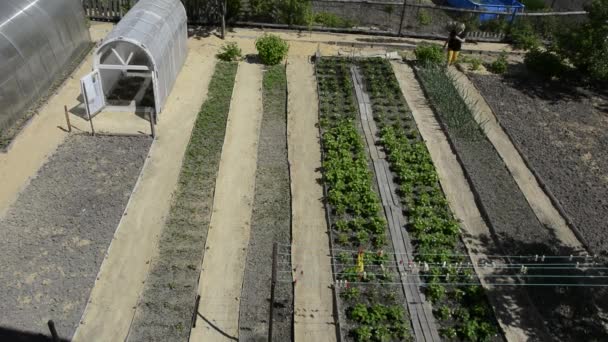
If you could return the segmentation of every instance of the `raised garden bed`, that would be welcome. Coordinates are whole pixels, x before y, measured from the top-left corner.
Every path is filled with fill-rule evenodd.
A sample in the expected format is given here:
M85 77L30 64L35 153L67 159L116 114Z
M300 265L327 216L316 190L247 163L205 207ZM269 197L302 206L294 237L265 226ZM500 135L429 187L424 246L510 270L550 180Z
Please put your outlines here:
M231 99L237 68L237 63L218 62L209 86L208 99L203 105L196 120L186 152L170 212L159 241L159 256L154 260L132 324L129 336L129 341L148 341L152 340L173 341L187 341L191 327L201 263L213 205L213 196Z
M420 276L426 284L425 292L433 304L443 339L480 340L503 340L497 334L498 328L482 288L478 285L464 286L452 286L448 284L469 283L477 283L471 268L460 269L452 265L470 262L468 258L461 257L467 253L460 238L460 226L451 213L429 153L420 135L389 62L379 58L359 60L367 91L370 96L374 118L380 130L379 135L399 187L399 193L409 223L407 229L416 249L416 260L430 265L429 270ZM443 267L444 262L451 266Z
M499 155L474 119L469 109L449 78L442 69L430 67L415 70L435 111L465 172L485 219L493 233L493 237L500 249L495 254L510 255L569 255L575 252L563 245L540 223ZM558 340L583 340L591 336L605 336L597 315L597 308L593 300L593 289L577 286L526 286L529 296L547 327L547 332ZM542 278L545 274L568 276L573 274L571 270L562 270L558 268L549 269L534 269L523 278L527 284L538 283L561 283L554 278ZM557 259L557 263L565 261Z
M287 83L284 64L265 69L263 81L263 113L258 150L255 195L251 223L251 229L244 277L240 311L240 339L246 341L264 340L268 333L268 319L272 264L273 243L287 245L291 243L291 209L290 182L287 155L287 118L286 114L287 94ZM277 282L275 290L275 305L273 321L273 338L277 341L287 341L291 339L292 333L293 303L293 284L288 282ZM291 262L289 255L280 255L278 262L287 267Z
M349 67L351 61L344 59L322 58L316 66L319 89L320 121L323 150L323 179L327 194L327 206L331 227L332 245L334 249L344 249L333 259L335 276L339 280L347 280L355 284L339 289L339 321L343 338L347 341L405 341L411 339L410 326L403 307L404 295L400 288L386 283L393 283L395 275L383 267L393 249L386 243L388 234L378 195L374 188L373 174L370 169L357 118L357 112ZM360 264L365 265L366 276L362 276L357 269ZM353 250L361 250L361 256Z

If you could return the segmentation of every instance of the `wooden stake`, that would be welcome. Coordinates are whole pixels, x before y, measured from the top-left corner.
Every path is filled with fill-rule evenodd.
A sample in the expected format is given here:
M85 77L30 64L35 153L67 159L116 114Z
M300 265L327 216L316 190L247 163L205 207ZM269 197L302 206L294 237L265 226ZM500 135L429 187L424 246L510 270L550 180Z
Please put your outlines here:
M55 342L60 342L60 340L56 330L54 322L51 320L49 320L48 323L47 323L52 337L52 341Z
M273 314L274 308L275 288L277 280L278 253L278 244L275 242L273 245L273 255L272 272L271 289L271 293L269 313L269 318L268 341L272 342L273 328Z
M71 132L72 130L70 121L69 116L67 105L64 105L64 108L65 116L67 124L68 132Z
M155 121L152 112L152 110L148 110L148 115L151 128L151 134L154 139L156 137L155 128Z
M95 132L93 124L91 114L90 116L90 112L87 107L87 114L91 129L91 133L94 137L95 136Z

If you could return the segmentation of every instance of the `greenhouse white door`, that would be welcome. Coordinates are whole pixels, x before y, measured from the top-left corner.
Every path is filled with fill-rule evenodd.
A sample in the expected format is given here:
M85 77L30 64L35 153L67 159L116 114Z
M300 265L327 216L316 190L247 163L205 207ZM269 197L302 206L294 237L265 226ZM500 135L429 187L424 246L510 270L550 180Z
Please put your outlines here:
M84 100L86 111L89 118L101 111L106 105L105 98L103 91L102 84L99 71L95 70L81 79L81 89Z

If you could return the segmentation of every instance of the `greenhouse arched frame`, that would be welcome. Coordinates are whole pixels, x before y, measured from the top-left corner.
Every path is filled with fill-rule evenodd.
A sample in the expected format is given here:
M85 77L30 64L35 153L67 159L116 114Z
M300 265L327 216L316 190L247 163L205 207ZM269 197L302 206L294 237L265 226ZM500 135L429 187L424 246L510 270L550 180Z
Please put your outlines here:
M140 0L129 11L101 43L94 53L94 72L83 79L83 87L87 104L87 110L92 114L98 112L106 106L108 97L121 81L130 78L137 78L141 80L140 91L136 92L141 97L143 92L151 83L154 99L153 104L154 112L158 114L162 111L179 73L186 59L188 51L187 42L188 37L187 28L187 17L185 8L180 0Z

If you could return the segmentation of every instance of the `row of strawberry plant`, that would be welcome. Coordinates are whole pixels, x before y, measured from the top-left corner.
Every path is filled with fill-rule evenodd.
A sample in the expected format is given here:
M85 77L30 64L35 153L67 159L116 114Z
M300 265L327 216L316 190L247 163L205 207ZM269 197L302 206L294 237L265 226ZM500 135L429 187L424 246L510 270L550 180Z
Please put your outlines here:
M403 306L404 300L403 292L391 282L393 275L385 265L392 248L387 245L387 226L381 210L380 200L374 188L373 174L369 168L366 150L360 132L350 71L350 60L323 57L317 64L317 76L319 89L320 121L323 150L323 178L327 193L327 207L331 223L333 249L345 250L335 257L334 264L337 279L351 283L340 289L341 316L347 319L341 323L346 340L365 341L406 341L411 339L410 324Z
M439 333L448 340L483 341L498 339L495 320L482 288L478 285L466 286L444 286L451 283L458 284L474 282L471 269L455 266L467 261L458 255L465 254L460 237L460 227L451 212L438 180L438 176L425 144L420 137L416 125L404 99L390 63L382 59L366 59L359 62L373 108L374 118L380 128L380 141L386 152L392 170L395 174L399 185L399 191L408 221L408 230L416 249L416 259L430 266L420 277L426 282L426 295L433 303L435 315L442 327Z

